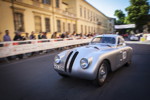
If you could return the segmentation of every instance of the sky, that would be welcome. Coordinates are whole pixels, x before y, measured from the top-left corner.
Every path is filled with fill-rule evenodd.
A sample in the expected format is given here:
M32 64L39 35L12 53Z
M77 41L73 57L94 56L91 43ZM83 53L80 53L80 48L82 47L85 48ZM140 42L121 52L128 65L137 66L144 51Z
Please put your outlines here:
M130 4L129 0L85 0L88 2L103 13L104 14L109 17L116 18L116 16L114 16L114 15L115 10L119 9L117 10L122 10L126 15L127 13L125 10L126 7L130 6Z

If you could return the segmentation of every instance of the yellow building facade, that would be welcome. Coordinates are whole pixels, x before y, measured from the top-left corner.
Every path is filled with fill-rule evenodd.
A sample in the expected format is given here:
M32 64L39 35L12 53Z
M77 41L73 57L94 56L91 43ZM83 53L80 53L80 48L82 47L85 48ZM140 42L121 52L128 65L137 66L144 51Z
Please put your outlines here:
M0 40L3 41L3 37L5 33L5 30L9 30L10 32L11 39L13 39L15 30L21 32L23 36L26 32L30 34L33 30L34 31L36 36L37 36L39 32L47 32L47 37L51 39L51 35L55 32L56 32L60 33L58 35L64 32L73 33L73 32L85 34L92 33L109 33L109 18L102 13L84 0L0 0Z

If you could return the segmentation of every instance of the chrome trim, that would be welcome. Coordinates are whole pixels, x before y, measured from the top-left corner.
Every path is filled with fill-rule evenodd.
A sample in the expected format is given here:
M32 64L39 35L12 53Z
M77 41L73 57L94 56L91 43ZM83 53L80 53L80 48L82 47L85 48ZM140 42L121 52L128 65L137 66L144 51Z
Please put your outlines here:
M67 66L69 59L71 56L73 52L74 51L71 51L68 56L65 63L64 69L65 73L67 70Z
M69 71L71 74L73 64L75 60L75 59L79 53L78 51L76 52L75 53L72 58L69 66Z

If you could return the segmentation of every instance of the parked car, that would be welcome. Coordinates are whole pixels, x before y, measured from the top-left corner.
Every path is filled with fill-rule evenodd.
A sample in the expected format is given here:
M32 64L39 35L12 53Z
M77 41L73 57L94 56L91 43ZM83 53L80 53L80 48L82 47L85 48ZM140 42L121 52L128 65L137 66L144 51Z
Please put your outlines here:
M129 36L127 35L129 34L122 34L122 35L124 38Z
M54 68L57 73L62 76L73 76L81 78L90 80L94 80L99 86L102 86L105 82L107 78L109 72L114 71L125 64L128 64L128 66L131 62L132 52L132 48L126 45L122 36L109 34L110 35L101 35L95 36L89 44L89 45L84 46L75 48L68 50L66 50L56 55L54 59Z
M132 35L128 38L132 41L138 41L139 39L139 37L134 35Z

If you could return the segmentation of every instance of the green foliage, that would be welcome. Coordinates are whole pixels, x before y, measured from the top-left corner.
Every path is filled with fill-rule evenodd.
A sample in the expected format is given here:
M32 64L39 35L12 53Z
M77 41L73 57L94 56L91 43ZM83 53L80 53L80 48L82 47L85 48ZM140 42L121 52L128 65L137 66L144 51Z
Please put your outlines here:
M130 4L132 4L130 6L126 8L127 13L128 11L128 16L126 18L126 22L129 23L136 23L140 17L144 15L148 15L150 7L147 0L130 0Z
M138 32L143 32L143 27L145 24L146 26L149 21L150 23L150 15L146 15L142 16L138 19L136 23L136 28L140 31ZM150 32L150 28L149 29L148 31ZM150 27L150 25L148 26Z
M119 19L115 21L117 22L116 23L117 25L124 24L125 17L125 13L124 15L123 11L119 10L116 10L114 15Z

